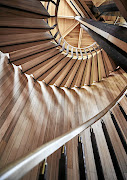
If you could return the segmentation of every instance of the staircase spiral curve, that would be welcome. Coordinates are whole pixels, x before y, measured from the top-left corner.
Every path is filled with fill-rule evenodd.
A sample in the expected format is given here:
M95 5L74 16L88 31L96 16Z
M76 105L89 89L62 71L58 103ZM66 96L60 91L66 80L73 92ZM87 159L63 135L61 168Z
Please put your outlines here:
M73 49L70 53L69 49L65 48L65 44L61 45L59 40L58 44L55 38L58 34L57 32L55 36L48 32L56 27L50 27L45 20L51 17L40 1L32 0L24 1L16 1L14 0L10 1L8 0L0 2L1 7L0 16L0 28L1 26L0 35L0 50L4 53L9 53L9 62L21 67L21 72L32 76L35 81L43 81L49 85L54 85L58 87L65 87L70 88L77 87L81 87L85 85L90 85L96 82L101 81L101 79L109 76L110 72L114 71L116 66L110 57L106 53L103 49L98 48L95 42L96 49L92 46L93 50L88 52L87 51L79 56L77 52L75 56ZM59 0L56 4L56 11L57 13Z

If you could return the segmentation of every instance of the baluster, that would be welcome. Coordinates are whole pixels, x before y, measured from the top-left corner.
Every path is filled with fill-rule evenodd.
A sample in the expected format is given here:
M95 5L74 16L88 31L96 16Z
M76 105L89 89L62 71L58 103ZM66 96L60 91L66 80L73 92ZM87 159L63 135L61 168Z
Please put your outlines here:
M81 59L83 59L83 56L81 48L80 51Z
M58 43L58 45L60 45L62 38L63 37L60 37Z
M113 146L111 142L110 137L105 124L103 121L104 120L101 121L102 127L106 141L109 151L112 161L116 175L118 180L124 180L123 176L118 163L115 152L114 151Z
M71 55L73 58L73 46L71 49Z
M84 47L84 51L87 57L88 60L88 54L85 48Z
M95 161L96 168L97 172L98 180L104 180L104 176L102 166L100 157L97 144L95 135L93 131L93 128L90 128L91 138L92 147Z
M124 148L126 153L127 153L127 145L123 135L119 126L113 113L110 111L111 118L116 129L122 144Z
M78 137L78 156L79 166L80 180L87 180L87 173L86 166L85 157L84 150L82 142L81 137Z
M68 56L69 52L69 43L67 46L67 51L66 53Z
M118 103L119 108L123 115L126 121L127 121L127 116L124 110L120 104Z
M58 180L67 180L67 157L66 152L66 148L65 144L62 148L61 157L59 161L59 169Z
M65 47L65 41L62 46L61 52L64 51Z
M46 179L47 175L47 166L48 168L47 164L47 160L45 159L43 163L41 169L40 167L40 171L39 178L37 179L42 180L46 180L47 178Z
M77 47L76 49L76 53L77 59L79 58L78 51Z

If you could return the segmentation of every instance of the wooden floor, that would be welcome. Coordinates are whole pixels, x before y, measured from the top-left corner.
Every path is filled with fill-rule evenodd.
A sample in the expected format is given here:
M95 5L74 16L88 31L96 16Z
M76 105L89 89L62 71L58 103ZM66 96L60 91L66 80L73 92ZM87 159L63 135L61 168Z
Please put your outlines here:
M75 127L84 122L95 115L107 106L123 89L127 84L127 75L120 69L113 73L102 81L91 86L86 86L80 89L76 88L70 90L66 88L59 89L54 86L47 86L42 82L39 86L39 83L35 83L29 76L27 79L25 75L21 75L20 70L18 67L7 64L5 60L1 57L0 64L0 168L33 150L39 146L66 132L70 129ZM104 172L105 180L117 180L115 173L107 146L101 126L101 122L99 120L93 127L97 141L98 146ZM103 119L107 126L114 149L123 175L127 178L127 157L110 117L109 112ZM68 180L79 180L77 152L77 137L70 141L67 145ZM88 180L97 180L96 170L93 155L89 129L81 134L83 140L85 151ZM60 155L60 150L59 150L48 158L48 172L49 180L57 180L58 174L58 163ZM127 123L117 105L113 110L113 112L126 138L127 138ZM23 179L28 180L35 180L37 176L39 167L35 167L31 172L26 175ZM120 102L120 103L127 114L127 99L125 96Z

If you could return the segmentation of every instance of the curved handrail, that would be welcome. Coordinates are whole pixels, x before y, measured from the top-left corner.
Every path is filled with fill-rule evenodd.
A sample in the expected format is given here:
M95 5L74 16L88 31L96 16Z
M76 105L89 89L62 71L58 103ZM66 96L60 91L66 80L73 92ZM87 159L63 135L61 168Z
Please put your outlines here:
M82 132L96 122L101 118L110 110L114 107L117 102L121 99L127 89L127 85L123 90L112 103L109 104L106 108L96 115L87 121L76 128L75 128L47 143L41 146L26 156L12 163L6 167L1 170L0 174L0 178L1 180L8 179L19 179L23 176L33 168L49 156L66 143Z

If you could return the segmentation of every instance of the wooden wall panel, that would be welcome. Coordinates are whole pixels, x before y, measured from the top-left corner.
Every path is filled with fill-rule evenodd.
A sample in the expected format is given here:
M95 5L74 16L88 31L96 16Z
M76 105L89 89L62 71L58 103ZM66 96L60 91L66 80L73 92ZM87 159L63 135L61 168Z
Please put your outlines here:
M84 29L83 34L83 35L81 43L81 48L83 48L88 46L94 43L95 41Z
M58 11L58 15L63 15L67 14L69 16L75 16L75 13L71 8L66 1L67 0L61 0L60 3Z
M107 106L111 102L112 102L126 85L127 81L126 74L120 69L112 73L112 76L105 78L100 82L89 87L85 85L82 89L74 88L70 90L66 88L60 89L53 86L47 86L42 82L41 84L35 83L29 76L21 75L19 68L15 66L13 67L1 59L0 62L0 101L2 109L0 109L0 120L1 124L0 133L0 168L33 150L44 143L62 134L84 122L95 115ZM100 121L91 127L93 127L95 133L104 172L105 179L116 179L115 173L102 130ZM110 134L112 143L120 165L121 171L125 174L127 173L126 166L127 161L125 152L112 122L109 113L103 118ZM70 180L79 180L77 150L77 137L65 145L67 146L68 178ZM90 138L90 131L89 128L81 134L85 149L87 173L89 180L97 179L96 171ZM60 154L60 150L59 150L48 158L48 176L49 180L57 180L58 174L58 165ZM113 112L120 125L125 137L127 137L127 125L117 106L113 110ZM27 180L35 180L38 173L39 166L37 166L22 179ZM120 102L127 113L126 107L127 103L126 96Z
M80 26L79 25L75 28L73 29L75 30L70 31L72 32L68 34L65 38L66 41L71 45L75 47L78 47L78 43L79 35Z

